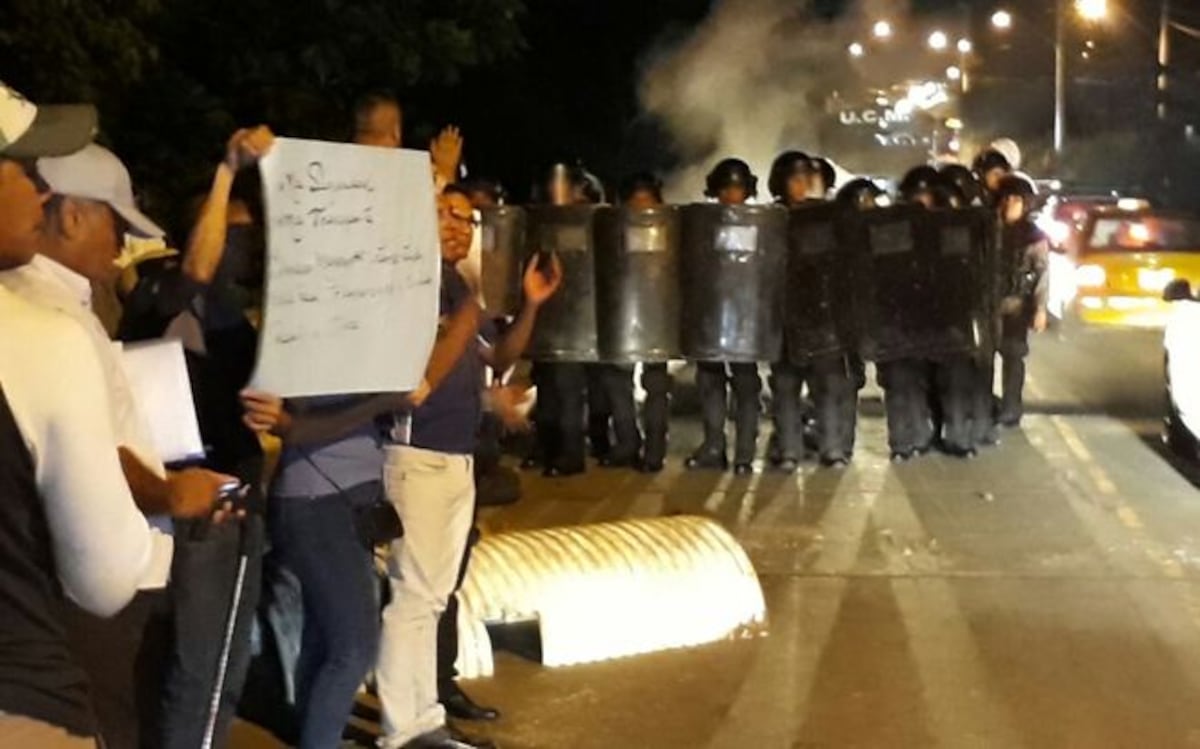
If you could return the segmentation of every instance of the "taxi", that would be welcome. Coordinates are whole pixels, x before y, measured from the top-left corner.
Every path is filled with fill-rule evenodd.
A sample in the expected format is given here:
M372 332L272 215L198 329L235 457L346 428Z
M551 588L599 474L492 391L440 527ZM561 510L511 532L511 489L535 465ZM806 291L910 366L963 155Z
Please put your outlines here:
M1071 319L1086 326L1163 329L1171 313L1170 304L1163 299L1163 290L1174 280L1186 280L1194 287L1200 286L1200 217L1192 214L1149 209L1139 211L1101 210L1094 212L1081 239L1074 277L1076 288L1070 311Z

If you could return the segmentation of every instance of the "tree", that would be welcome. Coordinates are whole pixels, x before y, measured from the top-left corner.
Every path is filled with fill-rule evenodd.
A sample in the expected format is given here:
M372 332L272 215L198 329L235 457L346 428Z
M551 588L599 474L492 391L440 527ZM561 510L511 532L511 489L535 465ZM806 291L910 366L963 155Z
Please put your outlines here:
M37 100L91 100L101 109L102 137L129 165L152 213L174 216L187 197L202 189L222 144L236 125L265 122L282 134L339 139L346 137L351 103L366 90L456 86L467 70L520 55L524 45L520 26L524 0L123 0L9 0L0 11L0 59L6 60L6 80Z

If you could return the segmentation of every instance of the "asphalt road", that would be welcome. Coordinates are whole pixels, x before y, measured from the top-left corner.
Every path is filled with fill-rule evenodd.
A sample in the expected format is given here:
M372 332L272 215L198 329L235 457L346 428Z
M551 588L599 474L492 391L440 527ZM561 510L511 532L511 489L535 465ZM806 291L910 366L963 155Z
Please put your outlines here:
M760 577L770 613L768 636L572 668L548 669L509 654L499 655L497 677L464 685L472 694L506 713L487 733L506 749L921 747L1200 747L1200 491L1158 446L1162 391L1160 336L1142 333L1045 335L1034 344L1026 425L971 463L934 456L899 467L888 463L878 404L870 393L863 407L858 455L849 470L831 471L808 466L796 477L763 473L749 478L683 473L677 461L658 477L595 469L584 478L550 480L524 475L525 498L514 507L485 512L482 522L490 532L686 512L715 517L743 543ZM696 429L686 424L674 438L674 452L685 453Z

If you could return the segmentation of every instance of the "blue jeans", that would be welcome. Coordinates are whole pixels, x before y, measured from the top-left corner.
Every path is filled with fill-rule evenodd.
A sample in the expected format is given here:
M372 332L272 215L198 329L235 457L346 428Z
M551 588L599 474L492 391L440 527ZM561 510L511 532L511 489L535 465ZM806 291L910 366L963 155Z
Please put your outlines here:
M262 515L251 514L244 520L210 527L207 521L175 521L175 547L170 590L174 641L163 690L162 741L150 745L164 749L190 749L201 745L206 732L233 599L240 558L245 555L247 563L225 675L221 687L213 746L224 748L249 665L251 632L260 592L264 528Z
M300 724L299 749L327 749L338 746L358 690L375 661L379 637L379 613L370 548L359 538L354 506L379 496L379 484L368 484L338 494L307 498L272 498L270 533L285 565L300 581L304 610L304 624L301 650L297 672L297 708Z

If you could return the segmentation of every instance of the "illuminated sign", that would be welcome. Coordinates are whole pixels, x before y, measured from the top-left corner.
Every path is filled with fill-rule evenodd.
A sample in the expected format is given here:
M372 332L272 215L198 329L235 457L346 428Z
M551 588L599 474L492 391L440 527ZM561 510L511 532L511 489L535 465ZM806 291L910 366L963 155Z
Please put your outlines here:
M839 112L839 120L843 126L874 126L884 123L906 123L912 121L912 112L902 113L893 108L867 108L865 109L847 109Z

